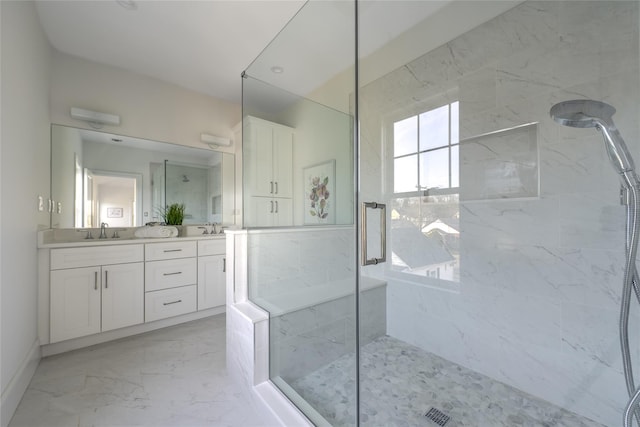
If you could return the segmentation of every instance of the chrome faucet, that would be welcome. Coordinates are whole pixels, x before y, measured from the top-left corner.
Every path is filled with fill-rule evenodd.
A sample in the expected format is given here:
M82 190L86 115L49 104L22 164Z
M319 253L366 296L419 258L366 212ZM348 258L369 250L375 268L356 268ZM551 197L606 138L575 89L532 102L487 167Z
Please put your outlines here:
M107 239L106 231L106 227L108 227L108 224L104 222L102 222L101 225L101 230L100 232L99 239Z

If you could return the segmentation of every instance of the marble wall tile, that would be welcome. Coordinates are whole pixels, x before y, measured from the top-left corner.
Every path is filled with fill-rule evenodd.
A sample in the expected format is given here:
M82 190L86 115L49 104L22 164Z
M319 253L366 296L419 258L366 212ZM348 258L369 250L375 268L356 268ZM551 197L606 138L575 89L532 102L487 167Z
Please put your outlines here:
M542 195L595 192L616 195L619 188L619 179L609 166L602 140L599 135L583 133L575 141L566 140L562 143L544 146L540 148L540 182Z
M488 110L494 109L498 107L496 96L496 70L495 66L488 66L477 71L461 77L458 82L459 88L458 99L464 110L462 114L469 116L476 114L483 113Z
M321 286L329 282L345 279L355 280L354 267L355 239L353 230L348 227L334 229L323 229L323 231L304 229L279 233L250 234L248 246L248 281L251 294L268 300L271 296L289 293L295 290L300 290L308 287Z
M270 357L271 376L279 376L289 383L333 362L343 356L355 350L355 297L351 295L278 316L270 317ZM386 290L384 286L365 291L361 295L362 305L361 318L361 338L364 344L386 334Z
M558 200L550 198L527 200L501 200L466 203L460 203L460 219L461 245L475 242L484 246L487 242L503 244L558 246L559 218L558 220L559 204Z
M608 191L609 196L612 192L616 200L611 204L604 203L605 196L600 198L600 193L590 193L568 194L559 199L560 206L560 245L566 247L575 247L614 250L620 248L625 239L626 207L621 205L615 191Z

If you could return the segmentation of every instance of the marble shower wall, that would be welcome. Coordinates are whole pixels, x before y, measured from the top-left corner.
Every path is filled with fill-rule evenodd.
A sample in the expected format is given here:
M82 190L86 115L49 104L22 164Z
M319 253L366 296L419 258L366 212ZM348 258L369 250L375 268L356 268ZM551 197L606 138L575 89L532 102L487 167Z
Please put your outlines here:
M331 282L346 281L353 286L344 293L352 293L355 289L355 277L354 264L355 250L354 246L355 234L353 227L344 227L310 227L295 229L277 229L258 232L249 234L247 251L248 255L248 271L249 297L254 301L261 299L268 301L286 295L297 294L311 288L322 287Z
M616 106L614 119L636 160L640 161L639 126L638 3L629 1L528 1L362 88L360 101L363 198L381 199L392 178L378 176L385 167L379 153L390 153L380 136L391 118L426 111L422 108L460 101L460 140L535 122L535 149L538 186L531 198L483 199L478 188L463 196L474 185L467 179L486 172L488 164L461 143L460 264L460 283L434 281L422 284L388 279L388 334L606 425L618 425L627 400L618 340L618 311L623 270L625 208L618 201L619 181L608 161L600 135L594 129L572 129L555 124L549 117L549 107L563 100L593 98ZM631 327L633 355L640 365L637 327ZM640 318L634 306L631 322L637 324ZM384 274L379 268L373 275Z

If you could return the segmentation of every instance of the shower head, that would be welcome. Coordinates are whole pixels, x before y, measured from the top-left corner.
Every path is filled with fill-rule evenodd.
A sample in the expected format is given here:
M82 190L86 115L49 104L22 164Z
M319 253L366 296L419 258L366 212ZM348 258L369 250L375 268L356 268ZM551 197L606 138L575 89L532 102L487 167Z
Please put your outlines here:
M592 100L572 100L558 103L551 108L550 113L551 118L558 123L565 126L577 128L587 128L594 127L602 133L605 143L608 155L614 167L619 174L634 171L635 167L634 163L625 143L617 129L613 121L612 116L616 111L614 107L603 102Z
M615 108L603 102L590 100L574 100L561 102L553 106L550 111L551 117L557 122L565 126L580 128L584 128L595 127L605 125L613 125L612 116L616 112Z

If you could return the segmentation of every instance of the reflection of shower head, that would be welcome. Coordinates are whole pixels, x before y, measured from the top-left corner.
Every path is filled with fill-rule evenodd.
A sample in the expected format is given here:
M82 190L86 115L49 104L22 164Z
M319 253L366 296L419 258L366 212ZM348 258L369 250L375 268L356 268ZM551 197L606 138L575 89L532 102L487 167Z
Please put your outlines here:
M625 143L614 124L612 117L616 111L614 107L603 102L591 100L572 100L558 103L551 108L550 113L553 120L564 126L579 128L585 128L594 127L601 131L605 142L608 155L614 167L619 174L632 171L635 169L634 163Z
M190 182L189 178L185 175L183 175L182 183L183 182Z

